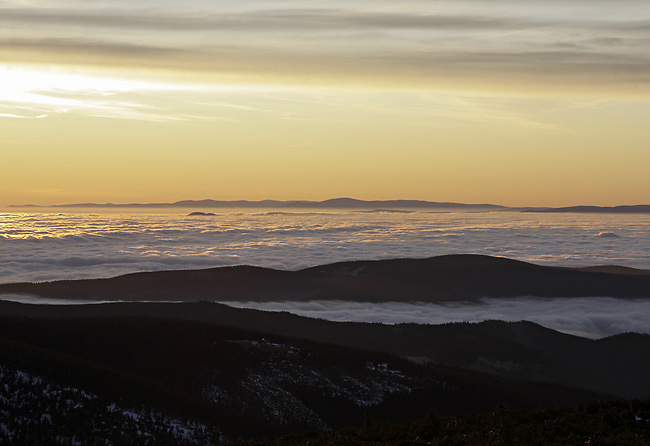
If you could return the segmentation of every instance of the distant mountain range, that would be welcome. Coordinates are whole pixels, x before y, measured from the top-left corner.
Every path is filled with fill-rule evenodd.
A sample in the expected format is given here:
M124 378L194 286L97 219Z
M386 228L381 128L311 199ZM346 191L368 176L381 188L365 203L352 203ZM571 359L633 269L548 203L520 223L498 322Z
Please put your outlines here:
M629 205L627 206L601 207L602 206L577 206L553 208L531 208L522 210L522 212L556 213L650 213L650 205Z
M192 208L215 209L220 208L277 209L341 209L383 212L389 212L395 210L434 210L447 211L458 210L483 212L490 211L513 211L547 213L650 213L650 205L634 205L607 207L595 206L547 207L511 207L486 203L480 204L469 204L453 202L436 202L420 200L373 200L369 201L350 198L337 198L320 201L297 200L291 201L265 200L256 201L242 200L184 200L171 203L80 203L44 206L30 204L24 205L9 205L10 208L34 208L38 207L55 208L136 208L140 209L173 208L183 209Z
M320 201L283 201L271 200L251 201L245 200L225 201L208 199L202 200L185 200L172 203L139 203L119 204L107 203L103 204L93 203L82 203L46 206L56 208L211 208L264 208L281 209L285 208L296 209L355 209L366 210L395 208L400 209L453 209L476 210L504 210L508 207L490 204L470 204L446 202L434 202L418 200L382 200L368 201L349 198L337 198ZM9 207L36 207L36 205L26 205L20 206L12 205Z

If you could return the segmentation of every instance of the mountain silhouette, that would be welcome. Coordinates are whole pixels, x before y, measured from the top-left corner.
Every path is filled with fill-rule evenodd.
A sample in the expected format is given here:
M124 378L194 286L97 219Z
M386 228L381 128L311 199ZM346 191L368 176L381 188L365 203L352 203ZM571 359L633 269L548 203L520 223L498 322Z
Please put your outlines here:
M543 266L505 258L476 255L447 255L423 259L401 259L341 262L294 271L286 271L250 266L223 267L199 270L166 271L134 273L107 279L68 280L39 283L0 284L0 299L2 294L29 294L51 298L91 300L162 301L194 301L205 300L228 301L339 300L371 302L406 301L433 302L475 301L485 297L513 298L521 296L552 297L584 297L603 296L623 298L650 298L650 275L642 270L608 268L605 272L598 269L570 268Z

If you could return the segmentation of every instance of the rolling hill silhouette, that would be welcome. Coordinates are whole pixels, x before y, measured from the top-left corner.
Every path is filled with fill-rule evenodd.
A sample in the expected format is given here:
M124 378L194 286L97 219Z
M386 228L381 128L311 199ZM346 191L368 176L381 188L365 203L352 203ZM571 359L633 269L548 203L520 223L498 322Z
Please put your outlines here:
M609 397L604 395L545 383L526 383L442 366L414 364L390 354L320 343L309 340L203 322L141 317L103 317L55 319L0 317L0 384L16 388L15 375L20 376L22 400L19 404L3 405L7 392L0 395L4 420L32 419L23 426L11 423L12 428L24 434L46 437L59 430L73 431L82 425L84 436L111 437L110 426L87 426L83 419L68 419L52 426L41 414L61 410L51 405L64 389L73 406L83 405L86 417L106 418L117 406L152 425L170 426L169 418L189 420L215 428L231 440L362 424L364 413L385 420L421 417L432 408L445 415L491 410L500 402L516 407L580 403ZM83 392L95 395L76 404L75 400Z
M627 398L650 397L650 335L622 334L598 340L592 340L561 333L530 322L512 322L490 321L479 323L453 323L438 325L404 324L388 325L376 323L336 322L303 317L284 312L274 312L235 308L212 302L180 303L115 303L91 305L31 305L0 301L0 316L66 319L113 317L139 317L196 321L257 331L278 336L286 336L371 351L385 352L416 361L451 366L526 381L546 381Z
M39 283L0 284L0 299L2 294L29 294L51 298L91 300L160 301L195 301L204 300L227 301L340 300L371 302L404 301L441 302L475 301L484 297L514 298L520 296L553 297L584 297L603 296L623 298L650 298L650 274L641 270L625 269L621 271L609 266L607 271L543 266L505 258L476 255L447 255L423 259L403 259L342 262L294 271L285 271L249 266L222 267L209 269L134 273L107 279L70 280Z

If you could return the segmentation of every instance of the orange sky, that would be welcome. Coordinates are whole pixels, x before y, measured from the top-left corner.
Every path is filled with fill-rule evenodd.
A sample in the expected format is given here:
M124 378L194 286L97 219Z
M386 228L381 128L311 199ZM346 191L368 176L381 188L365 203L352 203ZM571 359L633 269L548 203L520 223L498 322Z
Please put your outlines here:
M650 59L643 19L650 16L647 2L558 2L479 1L329 2L213 2L194 0L188 2L50 1L5 1L0 7L0 152L0 204L95 202L168 202L185 199L322 199L344 196L366 199L412 199L538 206L587 204L608 205L648 203L650 154Z

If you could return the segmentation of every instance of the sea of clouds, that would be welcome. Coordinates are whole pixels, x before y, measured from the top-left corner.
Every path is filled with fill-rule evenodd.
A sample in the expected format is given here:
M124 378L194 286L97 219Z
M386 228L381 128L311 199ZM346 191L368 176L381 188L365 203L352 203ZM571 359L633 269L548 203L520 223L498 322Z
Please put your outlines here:
M409 214L337 212L261 212L216 210L214 216L190 217L188 213L50 212L0 212L0 283L108 277L139 271L192 269L244 264L290 270L348 260L403 258L420 258L448 254L470 253L501 256L542 264L576 266L613 264L650 269L650 215L546 214L507 212L471 213L442 213L416 212ZM358 321L392 323L439 323L496 319L510 321L528 320L558 331L591 338L599 338L625 332L650 333L650 300L624 300L605 297L554 299L527 298L513 299L485 299L478 304L440 305L426 303L284 302L241 302L228 305L291 313L337 321ZM4 295L2 299L34 304L79 304L88 302L45 300L37 297Z
M545 327L566 333L589 338L596 339L626 332L633 332L650 334L650 299L627 300L607 297L567 298L549 298L521 297L515 299L484 298L480 303L448 304L439 304L415 302L390 302L380 303L333 301L234 302L222 302L228 305L239 308L251 308L269 311L282 311L308 317L337 321L379 322L389 324L405 323L438 324L450 322L479 322L487 320L519 321L524 320L535 322Z
M241 264L293 270L339 261L410 257L419 258L446 254L469 253L502 256L545 264L576 266L615 264L650 269L650 215L540 214L509 212L470 213L444 213L416 212L409 214L342 212L269 212L215 210L216 216L191 217L184 213L92 213L12 212L0 213L0 283L107 277L139 271L205 268Z

